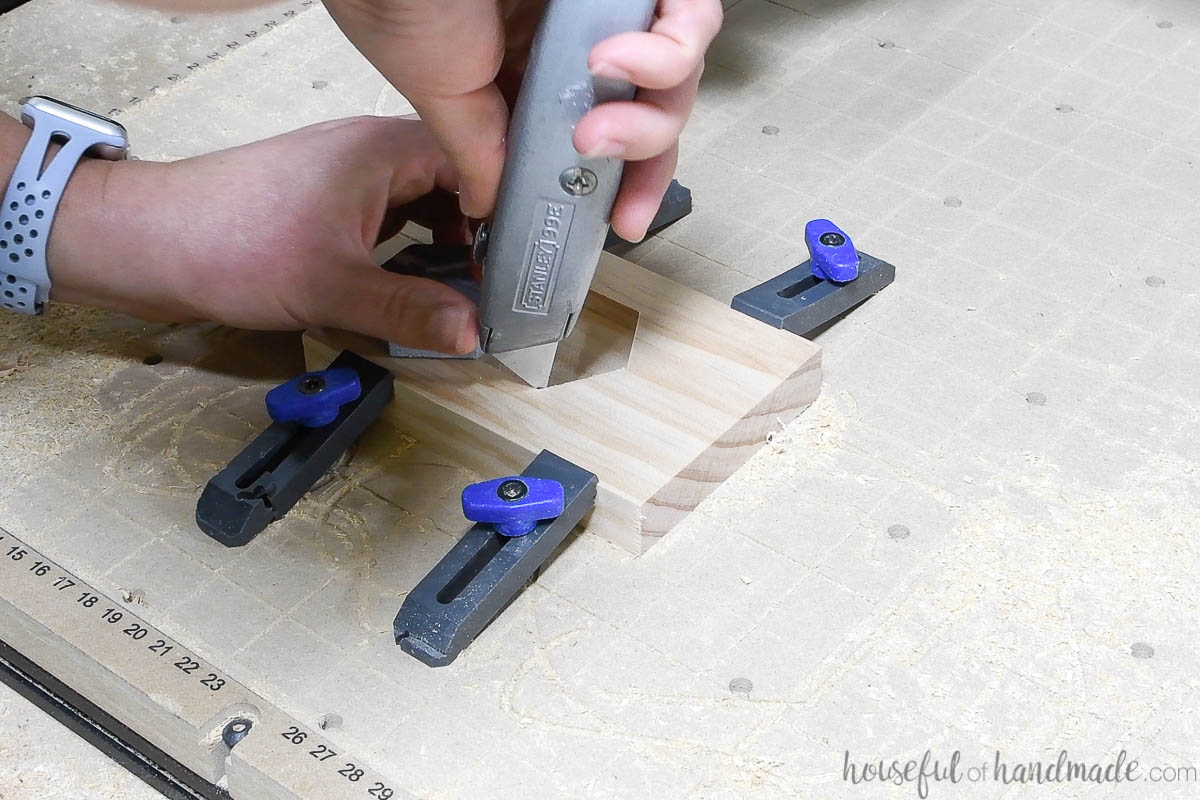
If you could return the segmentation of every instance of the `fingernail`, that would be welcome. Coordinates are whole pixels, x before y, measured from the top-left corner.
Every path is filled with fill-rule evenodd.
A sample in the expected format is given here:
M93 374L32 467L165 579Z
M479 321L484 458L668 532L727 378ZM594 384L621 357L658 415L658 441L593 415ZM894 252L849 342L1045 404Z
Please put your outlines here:
M474 350L477 344L477 332L473 323L474 315L471 308L461 305L446 305L435 309L430 316L425 333L433 349L450 354L464 354Z
M648 234L648 230L642 229L640 234L635 237L628 238L625 240L632 244L639 244L643 242Z
M470 188L460 183L458 193L460 210L467 218L482 218L486 214L480 210L479 205Z
M607 139L601 139L583 154L585 158L619 158L623 157L626 151L625 144Z
M606 62L601 61L592 66L589 70L594 77L625 81L631 81L631 75L626 71Z
M471 217L473 210L471 199L466 191L465 191L460 187L458 198L460 212L466 217Z
M636 227L631 226L637 224L637 222L630 223L626 218L626 214L622 213L617 215L620 220L614 220L612 227L613 231L625 241L636 245L644 241L648 234L648 229L653 220L647 220Z

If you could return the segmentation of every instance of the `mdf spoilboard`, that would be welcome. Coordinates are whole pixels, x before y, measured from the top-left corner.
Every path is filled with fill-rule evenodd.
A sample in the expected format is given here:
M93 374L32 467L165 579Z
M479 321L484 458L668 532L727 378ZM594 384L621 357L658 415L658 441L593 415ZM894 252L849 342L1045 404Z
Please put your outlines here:
M343 349L351 349L386 366L396 374L396 398L385 412L395 424L482 476L518 473L541 449L549 450L599 475L598 503L585 528L637 554L668 532L753 454L771 432L794 418L814 401L820 389L820 348L810 342L747 317L712 298L610 254L604 255L577 331L565 342L551 387L535 390L491 360L391 359L379 342L339 331L311 330L304 338L308 369L322 369Z

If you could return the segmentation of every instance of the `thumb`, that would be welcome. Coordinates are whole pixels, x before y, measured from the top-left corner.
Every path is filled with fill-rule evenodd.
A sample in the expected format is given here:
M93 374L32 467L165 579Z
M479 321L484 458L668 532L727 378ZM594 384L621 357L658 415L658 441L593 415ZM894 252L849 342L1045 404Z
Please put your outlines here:
M422 278L395 275L373 265L353 273L324 307L325 324L393 342L406 347L458 355L470 353L478 346L477 313L474 304L465 296L438 282Z

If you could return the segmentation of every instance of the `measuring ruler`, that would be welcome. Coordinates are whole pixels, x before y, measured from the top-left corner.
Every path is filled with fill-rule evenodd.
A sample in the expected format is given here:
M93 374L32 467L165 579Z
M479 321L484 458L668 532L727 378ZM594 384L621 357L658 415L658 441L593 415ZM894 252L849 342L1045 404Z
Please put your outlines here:
M392 800L412 797L343 748L286 714L138 616L4 529L0 529L0 640L209 784L226 789L235 800L315 800L319 799Z

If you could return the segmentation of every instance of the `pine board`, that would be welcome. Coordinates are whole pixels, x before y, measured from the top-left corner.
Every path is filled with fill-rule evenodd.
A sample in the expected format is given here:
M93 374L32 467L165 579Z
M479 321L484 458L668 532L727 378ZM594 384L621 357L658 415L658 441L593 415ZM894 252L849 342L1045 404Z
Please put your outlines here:
M770 432L789 422L814 401L820 389L820 349L811 342L755 321L714 299L611 254L604 255L579 327L568 340L567 361L604 370L583 369L583 377L534 390L491 360L388 359L379 343L341 332L312 330L304 340L309 369L322 369L344 348L375 359L396 373L396 398L385 414L399 427L479 474L518 473L541 449L549 450L599 475L597 509L585 526L588 531L640 554L674 527L763 444ZM620 332L635 319L630 343Z

